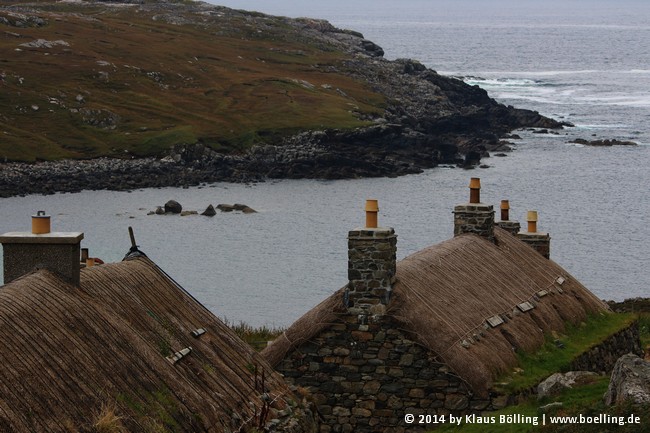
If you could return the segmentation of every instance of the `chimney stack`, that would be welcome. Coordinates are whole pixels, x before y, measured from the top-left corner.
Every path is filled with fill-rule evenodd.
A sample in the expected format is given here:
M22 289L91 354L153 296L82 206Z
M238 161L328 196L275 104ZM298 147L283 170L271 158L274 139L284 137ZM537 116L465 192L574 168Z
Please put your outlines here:
M515 236L520 232L521 226L518 221L510 221L509 216L510 205L509 204L509 200L502 200L500 205L501 213L501 221L496 224L503 229Z
M484 237L493 242L494 240L494 210L492 205L484 204L480 202L480 189L481 187L479 178L471 178L470 185L470 198L469 203L455 206L454 211L454 237L466 233L474 233Z
M76 286L80 285L80 243L84 236L83 233L77 232L68 233L58 232L51 232L50 216L39 210L36 215L32 215L32 232L9 232L0 236L0 242L3 246L4 254L3 264L4 268L4 283L6 284L37 269L47 269L56 273L66 281Z
M366 227L353 229L348 235L348 277L349 281L345 294L344 302L350 311L360 315L381 314L390 300L392 285L395 281L396 267L396 244L397 238L393 228L378 227L377 220L378 207L377 200L366 200Z
M509 200L502 200L501 203L500 207L501 211L501 220L504 221L509 221L509 208L510 210Z
M541 254L543 256L548 259L550 258L550 234L543 232L538 232L537 229L538 215L536 211L528 211L527 216L527 232L519 232L517 236L521 240L526 243Z

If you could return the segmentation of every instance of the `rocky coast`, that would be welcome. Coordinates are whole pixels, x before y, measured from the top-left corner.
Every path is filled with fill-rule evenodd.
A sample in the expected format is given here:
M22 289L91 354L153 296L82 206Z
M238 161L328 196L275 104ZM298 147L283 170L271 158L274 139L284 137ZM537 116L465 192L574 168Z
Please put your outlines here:
M317 92L337 92L337 97L347 98L351 114L363 125L343 128L324 124L318 128L284 129L280 132L256 131L256 140L243 147L223 151L221 142L200 138L189 140L184 136L149 155L126 150L118 157L91 153L73 158L27 163L11 158L0 164L0 197L39 193L69 192L90 189L128 190L151 187L186 186L215 181L248 182L274 178L309 178L332 179L406 175L444 164L473 167L491 152L509 151L508 143L501 138L513 130L525 127L560 129L562 124L532 111L499 104L477 86L471 86L458 79L441 75L414 60L402 59L390 61L383 58L383 49L356 32L339 29L322 20L292 19L233 10L198 2L116 2L137 10L141 17L148 13L156 23L168 23L173 26L202 26L210 33L218 23L221 32L240 31L223 25L244 20L247 26L261 32L277 32L281 24L286 35L273 34L274 41L281 37L302 41L308 49L342 53L342 59L327 64L313 63L307 67L327 76L350 79L382 98L373 109L360 109L362 103L339 88L319 87L305 80L292 80L290 84L311 97ZM22 38L18 31L26 26L47 27L53 18L47 13L42 13L32 5L24 9L14 5L0 23ZM98 130L102 137L120 133L124 140L133 140L136 133L150 133L146 127L130 132L128 114L113 114L109 123L84 117L83 131ZM88 104L89 96L78 96L66 105L65 94L48 103L70 118L80 113L112 113L117 110L104 103L103 108L70 108L75 105ZM164 82L170 74L147 72L146 78L154 77L157 86L169 91L173 86ZM0 116L8 121L19 121L31 113L28 109ZM56 50L61 46L73 51L75 43L66 45L29 47L30 50ZM99 72L101 89L112 82L109 73ZM121 66L103 61L95 64L97 70L108 64L115 72ZM66 137L55 137L65 150L74 147L65 143ZM97 8L111 8L101 3L83 2ZM70 125L66 131L80 129L78 122ZM3 80L8 84L10 76L6 74Z

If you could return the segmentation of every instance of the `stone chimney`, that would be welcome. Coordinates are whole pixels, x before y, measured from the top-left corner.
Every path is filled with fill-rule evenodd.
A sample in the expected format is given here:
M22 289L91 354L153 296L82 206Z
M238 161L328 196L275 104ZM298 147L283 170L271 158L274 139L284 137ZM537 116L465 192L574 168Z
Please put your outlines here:
M527 232L519 232L517 236L521 240L526 243L541 254L543 256L548 259L550 258L550 234L543 232L538 232L537 229L538 216L537 211L528 211L527 216Z
M76 286L80 285L80 243L84 236L83 233L77 232L68 233L56 232L50 232L50 216L46 215L44 211L38 211L36 215L32 215L32 232L9 232L0 236L0 242L3 246L4 254L4 283L6 284L18 278L35 270L44 269L57 273L64 280Z
M521 229L521 224L517 221L510 221L509 214L510 206L508 200L502 200L500 205L501 215L501 221L496 224L501 228L507 231L513 235L513 236L517 236Z
M494 242L494 210L492 205L484 204L480 202L480 189L481 187L479 178L471 178L470 185L470 199L469 203L455 206L454 211L454 237L466 233L475 233L484 237Z
M378 205L377 200L366 200L366 227L352 230L348 235L348 277L349 281L345 294L344 302L350 311L359 314L383 314L391 296L392 285L395 281L396 267L396 244L397 238L393 228L378 227L377 221Z

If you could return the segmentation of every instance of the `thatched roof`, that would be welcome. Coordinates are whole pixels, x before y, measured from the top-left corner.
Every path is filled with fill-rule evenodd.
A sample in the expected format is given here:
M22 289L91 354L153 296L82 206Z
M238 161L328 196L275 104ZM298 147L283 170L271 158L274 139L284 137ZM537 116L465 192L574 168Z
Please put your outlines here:
M260 356L255 353L224 324L175 283L147 258L136 259L81 270L81 289L65 283L53 273L42 271L20 278L0 288L0 432L79 432L101 430L92 426L105 416L104 422L114 426L109 431L151 431L234 432L247 421L252 425L263 409L262 394L266 392L276 408L284 408L283 396L291 396L283 381ZM188 346L193 349L189 355L174 364L165 357ZM193 338L189 333L199 328L207 330L201 337Z
M556 263L543 257L531 248L503 230L495 227L496 244L474 234L465 234L413 254L397 264L396 280L387 313L401 328L443 361L477 393L484 395L497 374L515 365L516 361L513 349L534 350L542 345L546 333L563 330L566 322L580 322L590 313L607 309L606 305ZM338 320L346 311L343 306L341 289L296 321L290 328L262 353L273 365L277 365L285 355L301 344L309 340ZM498 316L505 322L495 327L488 326L487 319ZM536 307L523 313L517 305L530 301ZM561 286L556 282L559 276L565 280ZM546 290L548 295L540 297L538 293Z

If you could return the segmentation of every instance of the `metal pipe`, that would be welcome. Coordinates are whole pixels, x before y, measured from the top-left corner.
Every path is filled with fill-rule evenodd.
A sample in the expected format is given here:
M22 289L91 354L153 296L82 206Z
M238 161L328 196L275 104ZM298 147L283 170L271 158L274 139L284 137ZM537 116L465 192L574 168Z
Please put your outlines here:
M501 221L509 221L509 211L510 207L509 204L509 200L501 200L501 206L500 204L501 214Z
M481 186L480 182L480 178L471 178L469 186L470 190L470 203L480 203L480 190Z
M45 214L45 211L39 210L36 215L32 215L32 234L46 234L51 232L50 216Z
M528 232L531 233L536 233L537 231L537 226L538 216L537 211L529 211L527 212Z
M135 248L137 248L134 232L131 226L129 226L128 229L129 234L131 242L131 245L132 249Z
M378 200L374 199L366 200L366 204L365 208L366 214L366 228L378 228Z
M89 249L87 248L82 248L81 251L81 262L84 262L84 264L89 257Z

